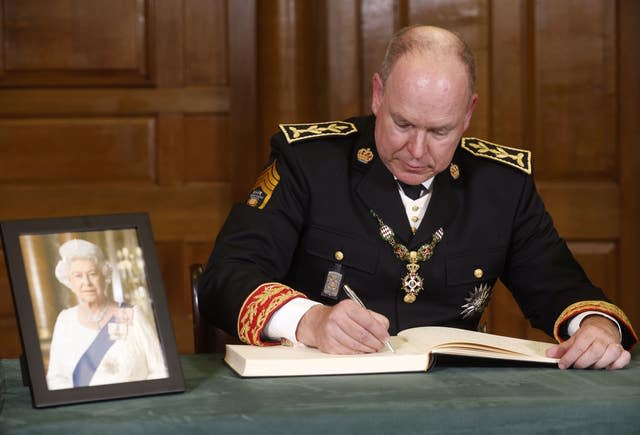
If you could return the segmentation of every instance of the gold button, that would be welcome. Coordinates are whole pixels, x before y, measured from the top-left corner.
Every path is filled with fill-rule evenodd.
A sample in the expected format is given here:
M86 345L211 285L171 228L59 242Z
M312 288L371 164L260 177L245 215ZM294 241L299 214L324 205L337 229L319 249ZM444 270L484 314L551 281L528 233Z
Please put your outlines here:
M475 278L479 278L478 279L482 278L483 274L483 270L480 268L476 268L473 273Z
M338 261L342 261L344 257L344 256L343 252L339 251L336 251L334 255L334 258Z
M414 205L413 207L412 205L412 211L418 211L419 209L419 207Z
M419 218L416 216L414 216L410 219L414 222L417 222Z

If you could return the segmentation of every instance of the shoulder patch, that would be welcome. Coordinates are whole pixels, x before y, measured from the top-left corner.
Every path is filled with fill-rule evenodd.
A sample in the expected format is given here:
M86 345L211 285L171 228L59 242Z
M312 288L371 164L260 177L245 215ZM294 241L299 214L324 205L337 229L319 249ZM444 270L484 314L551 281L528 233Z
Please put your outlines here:
M268 167L264 169L258 177L256 182L250 194L246 204L252 207L256 207L259 209L263 209L266 205L271 197L280 180L280 176L276 166L276 160L274 160Z
M353 123L341 121L332 121L328 122L307 124L280 124L279 126L289 144L297 141L301 141L307 139L326 136L345 136L357 132L357 128Z
M461 142L461 147L472 154L476 156L494 160L518 169L528 174L532 173L531 151L505 146L499 145L483 140L476 138L472 138L464 137Z

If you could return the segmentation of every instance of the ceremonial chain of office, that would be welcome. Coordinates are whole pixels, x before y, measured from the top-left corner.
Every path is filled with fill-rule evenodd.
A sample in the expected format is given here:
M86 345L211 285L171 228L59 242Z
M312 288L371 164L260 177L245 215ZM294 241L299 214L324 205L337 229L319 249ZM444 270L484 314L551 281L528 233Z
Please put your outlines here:
M384 223L380 217L372 210L370 210L371 214L376 218L380 226L379 231L380 236L391 246L396 257L403 261L409 262L406 266L408 273L402 279L402 289L406 292L403 299L405 303L414 303L419 292L423 290L423 278L417 273L420 267L418 261L428 261L433 255L436 245L442 240L444 233L442 227L435 231L430 242L422 245L415 251L411 251L404 245L395 241L395 234L391 227Z

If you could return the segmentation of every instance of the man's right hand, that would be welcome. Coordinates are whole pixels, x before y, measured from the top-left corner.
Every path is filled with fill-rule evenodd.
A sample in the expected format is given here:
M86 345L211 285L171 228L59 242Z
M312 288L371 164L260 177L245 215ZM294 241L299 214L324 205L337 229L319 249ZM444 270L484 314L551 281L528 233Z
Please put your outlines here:
M382 348L389 339L388 329L389 321L386 317L378 313L363 308L355 302L347 299L340 302L334 306L317 305L308 310L300 320L296 333L297 340L306 345L317 348L325 353L344 354L351 354L376 352Z

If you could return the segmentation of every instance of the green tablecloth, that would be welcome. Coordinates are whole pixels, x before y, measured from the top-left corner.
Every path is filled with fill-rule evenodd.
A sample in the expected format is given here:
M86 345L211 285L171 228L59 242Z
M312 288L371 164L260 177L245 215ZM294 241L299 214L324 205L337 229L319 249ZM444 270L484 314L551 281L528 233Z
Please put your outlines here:
M636 351L629 369L614 372L573 370L563 371L554 368L436 367L428 373L313 377L241 379L223 364L220 354L183 356L182 362L187 385L186 393L38 409L32 408L29 389L22 386L18 360L0 360L0 434L98 434L267 433L389 433L398 434L421 433L640 433L636 419L640 412L640 353Z

